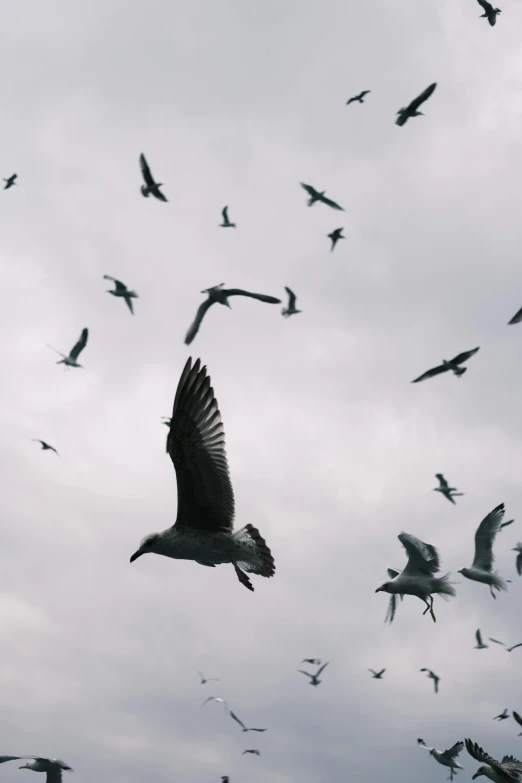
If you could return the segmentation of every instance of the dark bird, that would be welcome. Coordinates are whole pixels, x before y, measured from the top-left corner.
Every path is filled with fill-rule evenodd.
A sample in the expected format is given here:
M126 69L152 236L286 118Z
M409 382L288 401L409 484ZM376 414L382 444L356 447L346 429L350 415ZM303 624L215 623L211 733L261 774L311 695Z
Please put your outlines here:
M522 780L522 763L512 756L505 755L501 762L494 759L481 748L477 743L473 743L470 739L465 739L466 748L469 754L476 760L482 763L473 776L472 780L480 776L486 776L495 783L520 783Z
M321 202L327 205L336 210L344 211L344 209L335 202L325 197L325 191L320 192L311 186L304 183L300 183L302 187L306 190L310 197L308 201L308 206L312 206L315 202Z
M337 228L326 236L331 239L331 251L332 253L339 239L346 239L342 234L343 228Z
M439 481L439 487L433 489L432 491L438 491L443 495L451 502L455 505L455 501L452 499L456 496L461 496L465 494L463 493L456 492L456 488L449 487L447 480L444 478L443 474L439 473L434 475Z
M476 0L485 12L478 18L486 18L491 26L494 26L496 23L497 14L501 13L501 9L495 8L486 0Z
M485 649L489 647L483 643L482 636L480 630L481 629L477 629L476 634L476 639L477 643L474 649Z
M504 522L500 525L499 532L505 528L506 527L512 524L512 523L516 520L512 519L505 522Z
M432 95L438 83L433 83L428 87L405 108L402 108L397 112L398 116L396 120L397 125L402 126L409 120L407 119L424 114L417 109Z
M458 571L468 579L489 585L492 597L496 598L493 589L507 591L506 581L493 570L494 559L493 550L493 544L505 511L504 504L500 504L482 520L476 531L475 538L475 551L474 558L471 568L463 568Z
M518 713L515 711L513 711L513 717L515 720L519 725L520 726L522 726L522 718L519 713ZM518 736L522 736L522 732L520 732Z
M246 726L231 710L229 713L232 719L236 721L241 727L243 732L253 731L258 732L264 732L268 729L252 728L246 727Z
M221 776L222 783L229 783L229 776Z
M223 221L220 225L220 227L236 227L236 224L229 221L228 214L228 206L225 206L222 211L222 215Z
M175 524L165 530L146 536L130 559L131 563L146 553L154 553L175 559L190 560L209 567L224 563L231 563L240 582L250 591L254 589L245 571L267 577L274 576L275 564L269 548L257 529L251 523L234 532L233 527L235 504L226 455L224 430L218 405L206 368L199 359L193 364L189 357L182 372L173 404L172 421L167 439L167 451L175 468L177 483L177 516Z
M219 679L215 678L205 678L199 669L197 669L198 673L200 677L200 684L203 685L207 683L207 682L216 681L220 681Z
M242 752L242 755L249 754L260 756L260 751L256 749L247 749Z
M3 178L3 181L7 183L4 187L4 189L8 189L17 184L15 180L17 179L17 175L16 173L7 178Z
M518 542L516 546L512 551L514 551L518 553L516 559L516 566L517 572L519 576L522 576L522 543Z
M287 318L292 315L303 312L295 308L296 300L296 296L294 292L289 288L285 285L285 290L288 296L288 303L287 307L283 308L281 312L284 317Z
M494 639L490 637L489 640L505 648L507 652L510 652L515 649L519 647L522 647L522 642L514 645L510 647L507 647L504 642Z
M372 673L372 678L378 679L382 679L382 676L386 670L385 668L377 672L372 669L368 669L368 671Z
M432 671L426 668L421 668L420 671L423 672L427 672L427 677L433 680L434 686L434 691L437 695L438 691L438 684L440 680L440 677L438 676Z
M33 442L39 442L41 445L42 450L50 450L54 452L59 456L57 450L52 446L45 442L45 441L37 439L32 439Z
M67 770L72 771L72 768L62 761L55 758L49 759L36 756L14 756L6 755L0 757L0 763L8 762L12 760L35 759L30 763L25 764L18 769L29 769L33 771L46 773L46 783L61 783L62 779L62 771Z
M301 662L301 663L306 662L304 663L308 663L311 665L321 665L321 661L320 659L310 658L308 659L303 659Z
M497 720L501 721L509 718L509 714L507 708L505 708L503 712L500 714L494 717L493 720Z
M370 90L365 90L363 91L357 95L350 98L346 103L347 106L353 102L365 103L364 102L364 96L370 93Z
M310 678L310 685L315 686L320 684L321 680L318 680L319 676L329 663L325 662L315 674L311 674L305 671L301 670L296 670L299 672L304 674Z
M448 361L443 359L442 364L427 371L417 378L412 381L413 384L446 372L451 371L458 377L462 376L466 372L467 368L458 366L467 361L478 352L479 347L459 354L451 360Z
M133 307L132 298L138 298L138 294L134 291L130 291L122 282L108 275L103 275L104 279L110 280L114 282L115 286L115 290L108 290L106 291L116 297L120 297L124 299L132 315L133 313Z
M88 328L83 328L80 338L67 356L56 350L56 349L49 345L48 346L59 355L63 357L57 364L63 363L67 367L84 367L77 362L78 357L85 347L88 339Z
M139 160L142 174L145 184L141 186L142 195L147 198L152 195L160 201L167 202L168 200L160 190L163 183L156 183L152 175L149 167L144 155L142 153Z
M202 291L201 293L207 293L208 297L199 307L194 321L187 332L185 339L185 344L190 344L197 334L204 316L207 311L213 304L218 303L232 308L228 301L229 296L239 295L256 299L262 302L276 304L282 301L274 297L261 294L252 293L239 289L223 289L224 282L219 285Z

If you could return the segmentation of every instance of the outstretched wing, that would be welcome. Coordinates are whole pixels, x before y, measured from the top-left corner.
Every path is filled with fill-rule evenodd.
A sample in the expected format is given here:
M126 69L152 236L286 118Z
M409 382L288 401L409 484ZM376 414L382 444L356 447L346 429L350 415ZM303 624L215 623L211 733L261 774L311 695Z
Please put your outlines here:
M142 174L144 180L148 188L155 188L156 184L152 176L150 169L143 153L141 153L139 161Z
M313 679L313 675L303 670L296 670L299 672L304 674L310 678L311 679Z
M491 4L485 0L476 0L486 13L489 13L493 10Z
M318 191L317 191L311 186L301 182L301 185L309 195L312 199L316 199L319 195Z
M359 94L359 98L363 98L365 95L370 93L372 91L368 90L364 90Z
M346 103L346 105L348 105L358 100L358 96L354 96L356 97L351 97Z
M513 317L508 323L508 325L511 325L519 323L522 319L522 307Z
M256 299L263 302L277 304L281 303L280 299L270 296L261 294L253 293L239 289L227 289L224 293L228 296L240 295Z
M431 575L437 573L440 569L440 561L438 553L435 547L425 543L410 534L405 533L401 533L398 538L405 548L408 555L408 562L401 575L408 576Z
M107 275L103 275L104 279L110 280L114 282L115 286L115 290L122 292L126 290L127 290L127 286L120 281L111 276Z
M495 538L499 530L505 511L503 503L498 506L483 519L478 528L475 535L475 555L472 567L480 569L489 573L492 569L494 561L493 549L492 549Z
M412 112L418 110L419 107L432 95L435 90L437 83L433 83L424 90L424 91L409 104L408 110Z
M442 373L446 372L451 368L447 365L439 365L427 371L417 378L412 381L412 383L417 383L424 380L435 376Z
M483 645L482 637L481 634L480 629L477 629L476 634L476 639L477 643L479 646Z
M327 662L323 664L316 673L316 675L314 676L318 677L326 667L328 664L328 662Z
M216 531L231 531L233 527L234 511L234 498L226 455L224 430L217 401L205 366L201 368L199 358L192 367L192 359L189 358L182 373L175 396L172 415L172 421L167 440L167 450L173 462L176 472L178 499L177 519L175 524L177 528L192 528Z
M211 307L214 302L211 298L207 298L199 307L197 311L196 316L193 322L189 328L186 334L184 343L188 345L192 342L199 330L201 323L206 312Z
M334 209L341 211L345 211L342 207L332 200L328 198L325 196L321 196L320 201Z
M518 724L522 726L522 718L519 713L518 713L515 711L513 711L513 717Z
M515 649L522 646L522 643L516 643L518 644L511 646L513 647L507 648L508 653Z
M73 348L70 353L70 358L76 360L85 347L87 343L88 337L88 328L83 328L80 338Z
M247 728L243 722L230 710L229 713L230 717L242 727L242 729L246 729Z
M463 363L477 353L480 347L477 347L471 350L463 352L459 354L451 360L451 363L458 365Z
M296 300L296 296L292 290L286 286L285 285L285 290L287 293L289 298L288 303L288 308L290 309L294 309L295 307Z
M450 748L444 751L444 755L449 759L454 760L458 757L464 746L464 742L458 741Z

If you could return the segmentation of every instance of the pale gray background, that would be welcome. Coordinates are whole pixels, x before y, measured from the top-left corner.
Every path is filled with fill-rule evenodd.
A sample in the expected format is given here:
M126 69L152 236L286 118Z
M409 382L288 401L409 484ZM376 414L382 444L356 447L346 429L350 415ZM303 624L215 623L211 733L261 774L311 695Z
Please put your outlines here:
M447 773L415 745L417 736L442 749L469 735L497 755L522 752L516 723L491 721L505 707L522 710L522 651L473 650L475 628L513 644L522 640L519 580L510 548L522 539L521 476L522 398L522 327L505 325L522 303L520 194L522 82L522 7L506 0L496 28L490 28L474 0L349 0L60 1L2 2L0 61L2 77L1 176L19 173L19 185L1 196L0 391L2 488L0 705L2 752L57 755L73 766L75 783L212 782L229 773L233 783L444 780ZM175 479L160 418L170 413L178 378L189 354L207 363L223 416L239 524L257 524L276 557L275 579L256 579L254 595L241 588L230 566L212 569L150 556L128 564L143 535L173 523L176 509ZM397 535L404 529L439 547L445 571L471 564L475 526L500 501L518 521L497 539L498 568L514 584L494 602L485 587L459 577L457 600L436 602L436 626L416 599L406 598L392 627L383 625L388 596L374 593L389 567L406 563ZM220 282L282 297L285 283L295 289L303 313L285 322L278 307L234 299L232 312L215 305L189 351L182 340L207 287ZM441 360L481 345L462 380L446 375L415 387L409 381ZM91 330L81 370L62 371L45 342L69 351L85 325ZM394 114L434 80L439 85L420 118L398 129ZM206 694L224 696L247 724L270 727L264 735L244 735L216 704L197 709ZM142 199L138 156L143 150L170 203ZM305 655L331 661L321 686L313 690L295 669ZM106 272L139 291L134 317L107 292ZM346 208L346 214L307 204L300 180L323 189ZM465 495L455 508L431 490L441 470ZM4 783L29 779L14 763L0 767ZM331 255L326 234L341 225L347 237ZM440 695L418 670L424 665L441 674ZM371 88L365 105L344 106L348 96ZM237 231L217 228L226 203ZM62 456L41 452L33 437L54 443ZM222 682L200 687L195 666ZM388 668L383 682L372 681L366 667ZM463 752L464 780L478 766ZM239 755L248 746L261 748L261 758Z

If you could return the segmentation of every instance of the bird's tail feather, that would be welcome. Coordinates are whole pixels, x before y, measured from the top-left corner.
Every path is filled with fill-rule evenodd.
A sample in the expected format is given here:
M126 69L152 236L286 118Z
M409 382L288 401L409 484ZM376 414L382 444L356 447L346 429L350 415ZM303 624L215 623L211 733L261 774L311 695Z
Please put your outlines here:
M456 591L449 579L450 573L436 579L436 583L432 593L440 594L443 599L447 601L447 596L456 596Z
M275 571L275 565L271 552L264 539L256 528L250 524L247 525L234 533L233 538L240 546L244 552L245 560L239 555L237 561L238 565L245 571L266 577L270 577L274 575Z
M496 589L500 591L507 591L507 584L505 579L499 576L497 572L491 573L491 586Z

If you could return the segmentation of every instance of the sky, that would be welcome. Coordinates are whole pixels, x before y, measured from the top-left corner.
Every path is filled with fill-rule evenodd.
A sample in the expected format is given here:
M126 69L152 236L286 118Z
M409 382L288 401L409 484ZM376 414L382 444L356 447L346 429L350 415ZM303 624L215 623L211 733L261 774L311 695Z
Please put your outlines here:
M175 2L28 0L4 7L0 32L3 113L0 176L18 173L17 186L0 194L0 293L2 534L0 552L1 754L38 754L63 758L74 770L63 778L78 783L201 783L229 775L232 783L321 783L343 779L443 781L448 773L416 746L417 737L442 750L469 736L495 757L522 753L516 722L491 720L505 708L521 711L521 650L473 650L475 629L511 644L521 641L521 586L512 549L522 538L520 478L522 327L506 324L522 304L520 196L522 84L522 7L507 0L493 29L474 0L375 0L369 4L334 0L198 0ZM238 525L257 525L272 551L277 569L274 579L253 578L254 594L240 586L230 565L211 569L152 555L128 562L143 536L175 522L177 483L164 443L177 384L188 355L206 363L223 416ZM383 624L389 596L374 589L407 561L397 536L403 530L435 545L457 584L457 598L435 601L436 625L416 598L405 597L391 626ZM493 602L487 588L455 573L473 560L473 535L481 519L502 501L514 522L495 542L498 571L513 583ZM182 340L208 287L221 283L285 299L284 285L295 290L301 314L284 320L280 306L234 298L231 310L214 305L190 348ZM447 374L415 386L409 382L431 366L480 345L461 380ZM46 342L67 353L85 326L90 329L81 369L62 370ZM143 151L169 202L141 198L138 158ZM439 85L420 116L397 128L395 114L435 80ZM108 295L104 273L120 279L139 294L132 317L122 301ZM320 686L312 689L297 669L305 656L330 661ZM269 728L264 734L243 734L217 703L198 707L209 695L223 697L246 725ZM308 203L300 181L326 191L346 212ZM453 506L432 490L439 471L465 495ZM0 766L0 783L16 783L30 775L15 762ZM429 667L442 677L438 696L419 668ZM346 239L331 252L327 233L343 225ZM219 229L224 204L238 229ZM464 780L479 766L463 751ZM363 89L372 90L363 105L344 103ZM60 453L43 452L31 438L45 439ZM200 686L196 668L221 681ZM382 681L372 680L367 668L387 668ZM261 757L240 755L245 748L259 748Z

